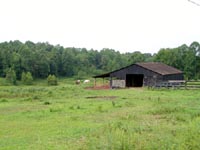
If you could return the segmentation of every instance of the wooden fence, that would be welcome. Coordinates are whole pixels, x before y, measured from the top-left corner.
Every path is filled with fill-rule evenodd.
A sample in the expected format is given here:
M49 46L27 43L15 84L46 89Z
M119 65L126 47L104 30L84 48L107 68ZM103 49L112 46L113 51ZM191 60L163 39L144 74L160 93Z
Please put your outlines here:
M200 89L200 81L196 80L198 81L192 80L188 81L186 81L185 86L186 89Z
M188 81L182 80L169 80L171 81L160 82L155 85L156 88L167 88L182 89L200 89L200 81L192 80Z

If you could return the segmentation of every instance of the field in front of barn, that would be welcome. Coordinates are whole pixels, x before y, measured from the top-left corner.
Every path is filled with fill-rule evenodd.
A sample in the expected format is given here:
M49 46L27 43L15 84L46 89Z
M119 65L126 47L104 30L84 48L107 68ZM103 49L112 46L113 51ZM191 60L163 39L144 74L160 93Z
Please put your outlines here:
M47 86L45 82L40 83L30 86L25 86L21 85L15 86L0 86L0 150L21 150L25 149L40 150L46 149L51 150L59 149L84 150L128 150L171 149L183 150L194 149L200 149L200 90L186 90L154 89L138 88L107 90L93 90L89 88L84 88L89 85L75 85L73 81L68 79L62 79L57 86Z

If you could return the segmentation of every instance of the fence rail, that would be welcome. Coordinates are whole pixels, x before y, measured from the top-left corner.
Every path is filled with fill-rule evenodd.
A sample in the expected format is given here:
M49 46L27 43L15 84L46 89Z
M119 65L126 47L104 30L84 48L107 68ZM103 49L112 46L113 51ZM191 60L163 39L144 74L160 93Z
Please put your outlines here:
M156 83L155 87L158 88L172 88L177 89L175 88L180 89L200 89L200 81L188 80L190 81L180 80L170 80L168 81Z
M185 88L188 89L200 89L200 81L190 80L191 81L187 81L185 85Z

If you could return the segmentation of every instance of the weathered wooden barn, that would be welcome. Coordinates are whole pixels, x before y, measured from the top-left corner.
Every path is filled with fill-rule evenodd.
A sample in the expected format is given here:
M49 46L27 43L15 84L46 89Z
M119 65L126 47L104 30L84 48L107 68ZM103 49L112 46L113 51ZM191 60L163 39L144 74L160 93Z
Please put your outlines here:
M134 87L151 86L155 86L161 83L169 81L180 81L184 80L183 72L175 68L162 63L156 62L146 62L144 63L139 63L133 64L123 68L107 73L100 75L94 76L95 80L97 79L95 78L110 78L110 84L111 88L120 87Z

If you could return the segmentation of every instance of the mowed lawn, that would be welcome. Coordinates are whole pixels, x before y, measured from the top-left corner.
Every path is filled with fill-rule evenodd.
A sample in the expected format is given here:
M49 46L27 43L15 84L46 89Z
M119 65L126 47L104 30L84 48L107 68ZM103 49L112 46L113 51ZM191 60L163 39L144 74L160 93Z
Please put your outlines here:
M45 84L26 86L21 85L17 86L0 86L0 150L21 150L25 149L38 150L97 150L95 149L104 150L147 150L151 149L154 150L175 149L179 150L183 149L188 150L200 149L200 90L186 90L158 89L137 88L108 90L97 90L85 89L85 85L76 85L65 80L57 86L48 86Z

